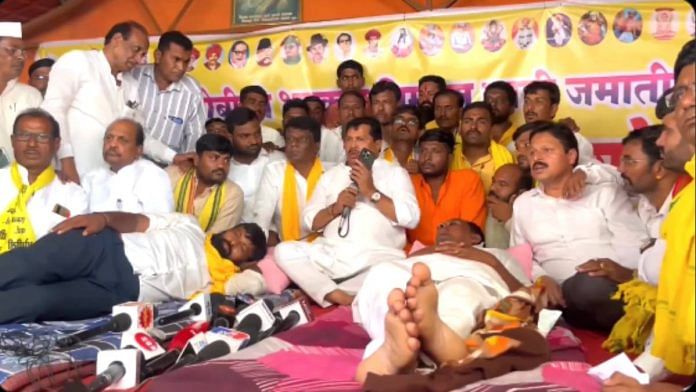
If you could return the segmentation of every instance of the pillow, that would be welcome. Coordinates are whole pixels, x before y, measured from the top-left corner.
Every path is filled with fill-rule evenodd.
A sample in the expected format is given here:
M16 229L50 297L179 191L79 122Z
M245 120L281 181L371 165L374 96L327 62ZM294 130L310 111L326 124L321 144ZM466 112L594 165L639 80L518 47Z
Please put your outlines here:
M527 243L519 245L507 249L507 252L518 262L526 276L532 281L532 269L533 261L532 259L533 255L531 246Z
M272 247L267 250L266 256L258 262L258 266L262 273L266 284L267 292L278 295L290 285L290 280L287 276L277 265L274 258L274 248Z

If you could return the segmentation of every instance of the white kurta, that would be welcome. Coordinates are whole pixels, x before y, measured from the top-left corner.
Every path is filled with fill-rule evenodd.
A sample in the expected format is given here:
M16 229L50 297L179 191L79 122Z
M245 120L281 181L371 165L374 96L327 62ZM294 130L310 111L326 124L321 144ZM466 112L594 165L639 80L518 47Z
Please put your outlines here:
M244 193L244 209L242 215L242 222L253 222L253 217L254 205L256 193L259 187L264 170L267 164L276 160L284 160L284 154L277 152L268 152L262 149L257 158L250 164L244 164L237 161L232 158L230 162L230 168L228 176L229 180L237 184L241 188Z
M454 332L463 337L467 337L475 326L478 314L488 308L510 293L509 288L494 269L480 262L458 258L442 254L431 254L422 256L416 256L400 261L379 263L370 270L352 306L354 322L361 323L372 339L365 352L365 358L370 355L384 343L384 322L388 309L387 299L389 292L395 288L404 289L411 276L412 265L417 262L425 263L430 269L432 278L438 290L438 315ZM517 261L505 251L498 249L481 249L494 255L509 272L524 285L528 286L529 282Z
M660 231L662 224L668 213L673 199L672 195L674 187L663 203L658 212L645 196L640 195L637 208L638 214L641 220L644 224L651 238L655 240L654 245L642 251L638 264L638 276L642 280L656 286L658 283L663 259L666 248L666 241L661 238Z
M58 159L73 157L80 177L94 169L106 166L102 156L103 139L107 126L118 117L136 117L135 111L129 105L137 108L137 88L125 80L121 86L117 86L116 80L112 74L110 66L103 52L94 50L85 51L75 50L62 55L53 66L50 73L50 79L42 107L53 115L60 125L62 140L61 147L58 153Z
M66 218L52 211L57 205L69 210L70 217L86 213L88 208L87 195L81 187L71 182L63 183L57 176L49 185L35 192L27 204L29 218L37 239L47 234L55 226ZM0 169L0 213L5 211L9 205L17 196L18 192L12 180L10 167ZM28 184L28 171L20 165L19 172L24 184Z
M263 143L270 142L274 144L279 147L285 147L285 141L283 135L277 130L262 124L261 127L262 139Z
M29 108L35 108L40 106L42 101L41 93L33 87L19 82L15 79L8 81L7 85L0 95L0 148L6 157L9 164L14 160L14 156L10 137L13 132L13 127L16 116L23 111Z
M346 159L341 132L341 127L330 129L322 125L321 134L321 141L319 155L321 160L325 162L341 163L346 161Z
M174 208L173 199L173 193L169 177L165 171L153 163L145 159L140 159L114 173L110 168L98 168L91 171L82 178L82 185L89 196L89 212L119 211L133 213L164 213L173 212Z

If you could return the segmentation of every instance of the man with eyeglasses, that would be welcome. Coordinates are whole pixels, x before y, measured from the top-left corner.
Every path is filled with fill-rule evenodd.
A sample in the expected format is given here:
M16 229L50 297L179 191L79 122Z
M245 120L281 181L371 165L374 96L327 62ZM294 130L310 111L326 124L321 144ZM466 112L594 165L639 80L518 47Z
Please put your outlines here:
M142 25L132 21L117 23L106 33L103 50L74 50L60 57L53 66L51 76L42 108L51 113L59 124L63 135L62 142L57 155L60 160L62 178L79 183L80 177L93 169L106 166L102 156L101 146L107 126L118 117L138 117L137 109L144 104L137 96L137 91L126 79L125 73L144 62L149 45L147 31Z
M418 108L414 106L403 105L396 109L392 126L392 138L390 146L382 151L382 157L386 160L404 167L410 174L418 174L418 169L416 148L418 139L422 131Z
M11 141L11 130L16 116L26 109L39 106L42 100L41 93L33 87L18 82L18 78L24 66L25 58L24 45L22 39L22 28L20 22L0 22L0 101L3 105L0 105L0 168L7 166L14 159Z
M43 58L38 60L31 64L28 70L29 78L29 84L37 89L41 92L42 96L45 95L46 90L48 85L50 70L55 62L56 61L50 58Z
M64 184L56 175L51 163L61 143L59 126L50 114L40 109L28 109L17 116L12 128L11 141L15 159L9 167L0 169L0 245L0 254L16 248L27 247L46 234L57 224L69 217L85 213L89 207L85 192L77 185L69 182Z

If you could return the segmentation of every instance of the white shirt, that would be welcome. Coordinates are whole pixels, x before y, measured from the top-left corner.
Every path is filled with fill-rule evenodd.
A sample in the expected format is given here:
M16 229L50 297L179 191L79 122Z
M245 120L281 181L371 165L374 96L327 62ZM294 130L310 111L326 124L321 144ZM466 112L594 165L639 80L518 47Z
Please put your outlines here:
M342 133L341 135L342 130L341 126L332 129L322 126L321 133L321 141L319 154L320 158L323 162L331 162L337 164L345 161L346 159L345 152L343 146Z
M145 159L139 159L115 172L108 168L98 168L91 171L84 176L81 182L88 195L90 212L119 211L133 213L164 213L173 212L174 208L171 182L166 172L155 164Z
M42 107L54 116L60 126L62 142L58 154L58 158L74 157L78 173L81 177L93 169L106 166L102 156L103 139L107 126L116 119L122 117L136 118L135 109L128 107L137 105L137 91L130 82L124 81L119 87L111 72L111 68L103 52L92 50L85 51L73 50L60 57L51 69L49 82Z
M237 161L233 158L230 161L230 170L228 175L228 179L237 184L241 188L244 193L244 210L242 216L242 222L252 222L255 198L256 193L262 178L263 172L267 164L272 161L284 159L284 154L277 152L269 152L262 148L258 157L250 164L244 164Z
M279 147L285 147L285 141L283 135L277 130L262 124L261 126L262 140L263 143L271 142Z
M486 248L492 248L505 249L509 248L510 242L510 235L509 230L512 218L507 222L500 222L489 213L486 220L484 233L485 239L485 244Z
M643 194L638 196L637 213L647 230L651 238L660 238L660 230L663 222L666 217L673 199L672 195L674 190L673 186L672 189L658 211Z
M285 171L289 162L285 160L271 162L266 166L258 190L254 203L253 214L253 222L257 223L264 231L268 237L269 230L275 231L281 236L281 214L283 206L283 196ZM306 198L307 192L307 180L296 169L295 173L297 202L300 214L301 234L303 237L311 232L311 227L306 226L301 218L304 209L307 202ZM333 165L322 162L322 165L325 171Z
M47 234L55 226L66 218L54 212L54 208L58 205L63 207L69 211L70 216L76 216L87 212L88 204L85 192L80 186L70 182L64 183L57 177L47 186L35 192L27 204L29 218L37 239ZM17 197L18 191L12 180L10 167L0 169L0 213L4 212L12 201ZM28 171L19 164L19 172L24 184L28 184Z
M534 279L546 274L560 283L575 274L575 267L591 259L598 258L608 258L630 269L635 269L640 255L640 249L648 240L648 235L624 190L618 184L607 183L598 185L588 185L581 199L568 200L551 197L545 194L540 187L526 192L516 199L513 210L513 225L511 235L511 246L527 243L532 247L534 262L532 272Z
M393 222L380 212L371 201L359 197L357 204L350 212L350 229L345 239L339 236L340 217L333 220L324 228L322 237L313 242L332 245L341 248L344 255L353 254L358 249L402 249L406 244L405 228L411 229L416 227L420 218L420 212L414 189L408 174L403 168L382 159L376 159L372 171L374 185L379 191L393 200L397 221ZM304 224L311 228L314 219L319 212L336 201L340 193L351 184L350 175L350 167L342 163L324 173L317 185L313 195L306 207L303 216Z
M194 216L176 213L168 214L147 214L149 225L145 233L133 233L121 234L124 247L124 252L140 281L140 291L139 300L147 302L157 302L175 299L186 299L196 291L204 289L211 282L204 250L205 236Z
M42 100L41 93L33 87L19 82L15 79L8 82L5 88L0 95L0 149L7 159L8 163L14 160L13 150L10 137L13 131L13 127L16 116L23 111L30 108L40 107Z
M673 199L672 194L674 189L673 187L669 194L658 211L648 200L645 196L639 194L638 199L637 211L639 216L650 236L655 242L652 246L644 250L641 254L638 263L638 277L642 280L656 286L658 285L661 268L666 247L666 241L661 238L660 231L663 222L666 217Z

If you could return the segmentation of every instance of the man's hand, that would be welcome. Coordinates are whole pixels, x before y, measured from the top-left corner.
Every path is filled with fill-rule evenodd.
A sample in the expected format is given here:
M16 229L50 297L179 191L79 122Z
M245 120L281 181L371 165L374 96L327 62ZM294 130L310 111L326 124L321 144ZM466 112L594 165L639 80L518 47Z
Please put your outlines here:
M491 215L497 220L504 223L511 219L513 212L513 203L514 199L512 197L510 202L506 202L502 201L492 194L487 197L487 206Z
M566 305L561 287L557 282L548 276L542 276L537 280L545 289L548 296L549 306L556 306L565 307Z
M178 167L181 171L185 172L194 166L194 161L196 154L194 151L189 153L183 153L175 155L172 163Z
M435 251L439 253L446 254L451 256L483 263L484 264L489 265L489 254L479 249L473 247L467 246L463 243L446 242L435 245Z
M108 216L104 213L95 213L91 214L80 215L67 219L54 227L52 231L59 235L63 234L74 229L83 228L83 236L87 236L98 233L105 229L108 225Z
M280 150L280 147L276 145L272 142L266 142L262 144L262 148L268 152L270 152Z
M338 196L336 201L333 206L331 211L333 215L339 215L343 211L345 207L354 208L356 204L357 200L358 191L353 187L348 187L341 192ZM335 212L334 207L336 210Z
M409 159L404 167L404 169L406 169L409 174L417 174L420 172L419 169L418 162L412 159Z
M372 172L360 161L356 161L350 164L351 169L350 178L357 184L360 194L369 199L377 190L374 185L372 176Z
M599 259L592 259L576 267L576 270L581 273L586 273L590 276L597 277L605 277L617 283L623 283L633 279L633 271L620 265L612 260L604 258Z
M582 170L575 170L571 175L565 183L563 187L563 198L571 200L579 198L582 194L586 186L587 178L586 173Z
M602 388L602 392L653 392L651 391L660 392L680 392L684 390L681 386L661 382L655 383L651 383L647 385L641 385L638 381L619 372L615 372L609 379L604 381Z
M79 185L80 183L80 179L76 167L75 162L73 157L69 157L61 159L61 170L59 174L60 180L64 183L69 182L73 182Z
M572 130L574 132L579 132L580 128L577 124L574 119L570 117L565 118L557 120L559 121L557 122L566 126Z

